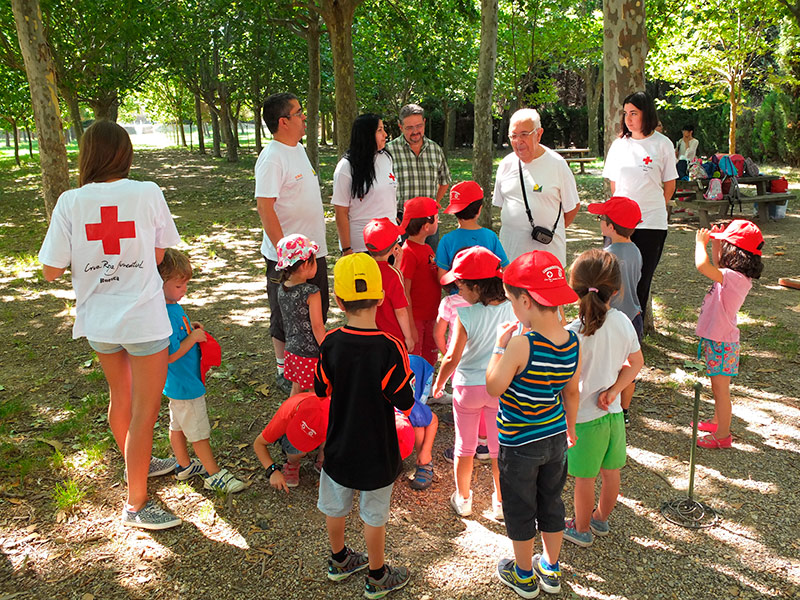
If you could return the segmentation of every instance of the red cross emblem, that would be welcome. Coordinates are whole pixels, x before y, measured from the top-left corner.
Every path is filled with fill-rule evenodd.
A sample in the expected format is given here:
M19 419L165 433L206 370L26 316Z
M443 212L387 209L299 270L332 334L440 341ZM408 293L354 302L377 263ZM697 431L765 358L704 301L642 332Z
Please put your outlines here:
M643 160L643 162L647 165L649 165L652 161L652 159L648 156L646 156Z
M393 173L390 172L389 177L392 181L395 181L396 178Z
M118 206L104 206L100 208L101 214L101 223L85 224L87 239L89 241L102 241L104 254L117 255L121 254L120 245L120 239L125 238L136 238L135 221L118 221Z

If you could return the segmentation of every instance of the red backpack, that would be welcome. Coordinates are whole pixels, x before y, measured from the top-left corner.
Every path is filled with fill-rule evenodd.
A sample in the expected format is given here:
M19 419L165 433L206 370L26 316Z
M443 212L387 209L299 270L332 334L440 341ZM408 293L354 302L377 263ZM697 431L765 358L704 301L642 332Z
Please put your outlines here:
M744 173L745 159L742 155L738 154L730 154L729 158L736 168L737 172L737 177L742 177Z
M788 190L788 181L783 177L770 181L770 193L786 193Z

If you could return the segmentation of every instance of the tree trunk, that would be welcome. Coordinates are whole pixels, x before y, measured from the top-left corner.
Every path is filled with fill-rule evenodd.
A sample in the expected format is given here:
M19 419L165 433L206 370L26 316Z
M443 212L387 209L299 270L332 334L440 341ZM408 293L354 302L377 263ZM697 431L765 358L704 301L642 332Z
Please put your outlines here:
M69 187L68 163L58 100L55 70L49 45L44 37L40 6L38 0L12 0L12 7L21 51L30 88L32 104L37 131L42 178L42 185L46 215L49 221L59 195Z
M28 144L29 150L29 157L32 157L33 153L32 141L30 129L26 124L25 128L26 136Z
M600 155L599 137L599 107L601 96L603 89L603 80L600 75L600 68L596 65L590 65L584 68L583 73L587 103L588 131L588 146L590 155L595 157Z
M263 148L261 124L262 119L261 112L261 104L257 96L254 96L253 101L254 126L255 140L255 146L256 154L260 154Z
M195 115L197 127L198 139L198 154L205 154L204 132L200 97L196 93L194 97L195 103Z
M180 117L177 124L179 128L180 134L180 140L181 144L184 148L187 147L186 135L185 134L183 121Z
M309 159L315 171L319 172L319 115L321 84L320 51L320 20L316 13L310 11L311 18L306 31L307 53L309 64L309 85L306 105L307 124L306 135L306 148Z
M231 126L231 117L230 108L227 90L226 86L220 86L219 92L220 102L219 116L221 133L226 147L226 158L228 162L238 162L238 152L236 143Z
M478 74L476 85L474 108L473 169L473 178L480 184L484 191L483 209L479 221L482 226L491 228L492 218L491 193L492 165L493 167L492 104L493 84L497 52L498 18L498 0L481 0L481 37Z
M210 110L212 131L212 141L213 145L212 156L217 158L221 158L221 142L219 117L215 108L209 106Z
M327 118L325 113L321 113L321 129L320 133L321 135L321 139L320 143L323 147L327 145Z
M352 26L355 9L362 0L321 0L321 13L327 25L332 53L335 86L336 128L336 137L338 156L342 156L349 144L350 133L352 124L357 114L357 109L352 42Z
M623 99L632 92L644 90L645 59L648 49L645 24L645 4L640 0L603 0L604 26L603 66L604 82L603 90L604 98L604 156L613 141L619 136Z
M117 122L119 103L119 99L116 92L108 92L105 96L88 101L94 112L95 120L107 120Z
M736 153L736 133L738 109L738 98L736 92L736 86L734 82L732 82L729 87L730 114L729 131L729 146L728 153L732 154Z
M444 140L443 149L446 154L454 148L455 134L455 109L450 104L446 98L442 103L443 112L445 117Z
M13 138L14 142L14 154L16 165L21 167L21 163L19 155L19 130L16 123L16 120L10 117L4 117L12 127Z
M75 137L75 138L79 143L83 133L82 120L77 95L70 90L64 87L60 89L62 96L67 104L70 115L70 119L72 123Z

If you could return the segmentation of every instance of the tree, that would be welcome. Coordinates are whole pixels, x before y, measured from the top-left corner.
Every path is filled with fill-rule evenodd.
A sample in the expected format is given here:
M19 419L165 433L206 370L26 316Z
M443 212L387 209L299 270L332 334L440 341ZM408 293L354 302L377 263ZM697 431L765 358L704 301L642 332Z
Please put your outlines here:
M31 99L37 131L45 208L48 222L60 194L69 187L68 165L57 93L55 70L47 41L44 36L41 13L38 0L12 0L12 8L16 24L17 34L30 88Z
M481 0L481 41L478 74L476 85L474 108L475 122L473 148L473 178L484 188L484 207L480 221L483 226L491 227L491 193L490 195L493 161L492 118L492 96L497 50L498 18L498 0Z
M10 124L13 132L15 161L18 167L21 163L19 153L19 127L27 127L29 118L31 114L31 99L29 87L23 71L11 69L0 62L0 117Z

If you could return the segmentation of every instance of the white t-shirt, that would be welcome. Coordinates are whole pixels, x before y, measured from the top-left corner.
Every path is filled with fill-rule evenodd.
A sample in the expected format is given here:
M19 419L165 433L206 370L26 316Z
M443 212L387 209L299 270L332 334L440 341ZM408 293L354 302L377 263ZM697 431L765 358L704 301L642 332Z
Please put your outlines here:
M529 207L535 224L550 229L555 224L560 202L562 209L552 242L545 245L531 239L531 226L528 219L520 186L519 169L520 160L513 152L503 159L497 169L493 199L493 205L501 208L501 220L500 241L510 262L525 253L535 250L545 250L555 255L566 267L566 244L564 214L580 205L574 175L566 162L560 155L543 146L545 153L522 166Z
M693 138L689 143L688 148L682 138L677 141L676 147L678 154L678 159L685 159L690 162L695 158L698 146L698 140Z
M667 213L662 183L677 179L676 163L671 141L659 132L654 132L642 141L631 138L618 138L610 146L603 171L603 177L615 182L615 195L629 197L640 205L643 221L636 228L667 230Z
M380 152L375 155L374 163L375 171L375 179L368 193L362 198L355 198L351 196L352 173L350 161L344 157L339 161L333 175L333 186L332 205L349 207L350 239L351 246L354 252L366 251L363 235L364 228L370 220L385 217L389 217L394 223L397 213L397 179L393 172L392 160L389 154L385 152Z
M296 232L304 235L319 245L318 259L327 255L324 214L318 177L311 164L304 148L300 143L292 147L273 139L260 153L255 166L255 198L277 198L274 207L285 237ZM277 252L264 231L262 239L261 252L268 260L277 261Z
M140 343L168 338L172 330L167 313L162 286L155 259L155 248L166 248L179 244L180 238L160 188L154 183L123 179L106 183L92 183L64 192L58 200L38 258L42 264L57 268L71 267L72 283L76 296L76 318L73 330L73 338L86 337L93 341L112 343Z
M579 382L580 401L576 423L585 423L602 417L609 413L617 413L622 411L621 400L618 395L609 406L608 412L597 407L597 400L600 393L610 388L616 381L620 371L630 354L637 352L640 348L635 330L630 320L620 311L612 308L607 312L605 323L592 335L587 337L580 333L581 324L579 318L569 324L568 329L577 333L580 341L581 363L581 370Z

